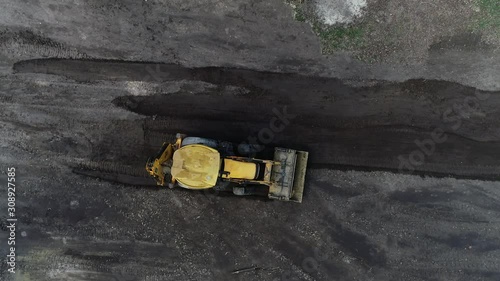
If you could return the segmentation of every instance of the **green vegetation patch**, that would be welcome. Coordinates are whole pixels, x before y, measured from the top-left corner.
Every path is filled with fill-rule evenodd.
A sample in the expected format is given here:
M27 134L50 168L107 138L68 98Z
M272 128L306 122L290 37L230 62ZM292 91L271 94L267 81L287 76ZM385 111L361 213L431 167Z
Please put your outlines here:
M350 26L338 26L326 27L322 26L317 23L313 23L313 30L322 41L322 49L323 53L330 54L338 50L349 50L361 48L364 44L364 40L365 30L363 26L358 26L354 25Z
M295 21L303 22L307 22L311 25L314 32L321 41L322 51L323 54L331 54L341 50L345 50L354 51L364 46L365 27L361 24L354 24L330 26L322 24L317 18L317 16L304 4L305 0L286 0L284 1L293 8Z
M478 0L478 5L480 9L481 13L480 17L477 22L480 29L488 29L490 28L497 29L497 31L500 31L500 0Z
M491 38L495 38L500 41L500 0L476 0L476 4L479 9L479 11L473 20L472 25L472 31L478 31L483 33Z
M294 16L295 20L299 21L300 22L304 22L306 21L306 17L304 12L300 7L296 6L294 8Z
M304 22L307 20L305 11L301 8L302 3L303 5L303 0L285 0L285 4L286 3L292 7L294 11L294 19L300 22Z

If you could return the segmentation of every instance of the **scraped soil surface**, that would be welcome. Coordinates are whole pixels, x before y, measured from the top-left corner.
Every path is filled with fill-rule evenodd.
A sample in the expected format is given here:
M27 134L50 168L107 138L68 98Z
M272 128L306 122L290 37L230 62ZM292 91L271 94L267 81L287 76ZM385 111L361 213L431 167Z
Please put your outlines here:
M316 167L333 165L385 169L405 172L440 173L444 175L466 176L496 179L500 168L500 150L496 149L499 145L500 136L497 105L500 101L498 92L487 92L453 83L439 81L413 80L402 83L375 82L369 87L355 87L347 85L338 79L310 77L293 74L262 72L230 68L186 68L177 65L99 61L56 60L36 60L17 63L13 69L19 73L39 73L60 75L77 81L88 82L103 80L165 83L182 81L186 83L169 93L160 88L147 95L130 94L116 97L111 102L116 106L144 116L136 125L141 126L145 137L157 142L148 141L150 146L159 146L167 135L174 135L178 132L237 142L257 143L272 146L287 146L311 151L310 163ZM122 135L117 133L116 137L122 139Z
M372 81L371 86L355 87L353 82L283 73L260 72L233 68L188 68L175 65L126 62L52 59L23 61L13 65L14 73L0 78L1 101L5 106L0 116L0 125L5 133L0 139L2 163L16 166L18 173L18 276L23 280L499 280L500 186L496 180L500 166L498 121L499 93L481 91L455 83L431 80L413 80L402 83ZM310 158L303 203L299 204L176 189L170 190L141 183L131 171L142 170L146 159L178 132L239 142L254 140L269 147L281 146L309 150ZM72 173L80 164L130 175L103 179ZM425 156L413 169L400 169L401 161L418 152ZM447 139L421 148L417 143L430 143L438 127ZM0 240L6 241L8 232L1 231ZM6 202L6 192L1 192L0 200ZM1 247L0 252L5 257L7 248ZM3 272L2 278L13 277ZM250 267L249 271L233 272Z

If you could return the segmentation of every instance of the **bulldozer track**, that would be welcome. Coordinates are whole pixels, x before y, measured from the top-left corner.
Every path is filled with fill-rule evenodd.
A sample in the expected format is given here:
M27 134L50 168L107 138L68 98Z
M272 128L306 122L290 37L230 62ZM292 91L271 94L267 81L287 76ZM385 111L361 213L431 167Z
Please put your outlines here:
M84 162L77 165L74 169L93 171L99 171L107 173L120 174L133 176L140 177L149 177L148 173L147 173L143 167L137 167L110 162L104 161L87 161L89 162Z
M352 157L339 156L341 157L336 157L329 163L313 165L311 167L338 166L352 167L352 169L361 168L378 170L386 170L412 174L412 173L425 175L440 176L453 176L461 178L479 178L487 180L496 180L500 179L500 166L494 165L470 165L454 163L423 163L417 166L414 166L414 170L399 169L399 163L389 159L370 159L359 157Z
M125 165L109 162L101 161L103 162L90 161L80 163L73 168L74 173L82 175L101 179L112 182L136 186L156 186L155 182L142 167Z
M90 58L90 56L64 44L53 40L47 37L41 36L30 31L21 31L17 32L7 32L1 35L2 41L2 52L5 54L18 57L22 57L26 54L35 54L42 57L53 57L86 59Z
M144 134L144 144L149 147L152 147L158 149L165 142L171 142L175 141L175 135L171 134L163 133L159 132L145 131Z

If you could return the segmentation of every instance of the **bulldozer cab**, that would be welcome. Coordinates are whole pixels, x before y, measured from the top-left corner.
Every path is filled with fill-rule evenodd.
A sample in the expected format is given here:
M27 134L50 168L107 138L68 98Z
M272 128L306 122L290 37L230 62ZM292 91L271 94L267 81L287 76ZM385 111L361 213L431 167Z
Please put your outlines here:
M192 189L204 189L214 187L218 179L221 159L218 151L205 145L195 144L190 145L184 146L176 150L173 155L173 162L171 170L172 177L184 187Z

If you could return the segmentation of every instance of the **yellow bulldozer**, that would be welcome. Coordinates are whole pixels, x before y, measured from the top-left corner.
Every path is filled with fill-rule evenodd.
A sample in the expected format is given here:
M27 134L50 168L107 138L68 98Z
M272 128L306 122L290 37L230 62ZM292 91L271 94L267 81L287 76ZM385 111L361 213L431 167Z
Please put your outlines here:
M239 144L236 154L233 143L205 138L187 136L182 134L177 134L175 143L165 142L155 156L149 158L146 164L146 170L156 181L158 185L172 188L178 186L188 189L200 190L213 188L217 191L229 191L236 195L266 195L271 199L298 202L302 201L308 156L308 152L276 147L273 160L256 159L250 156L261 149L258 144Z

